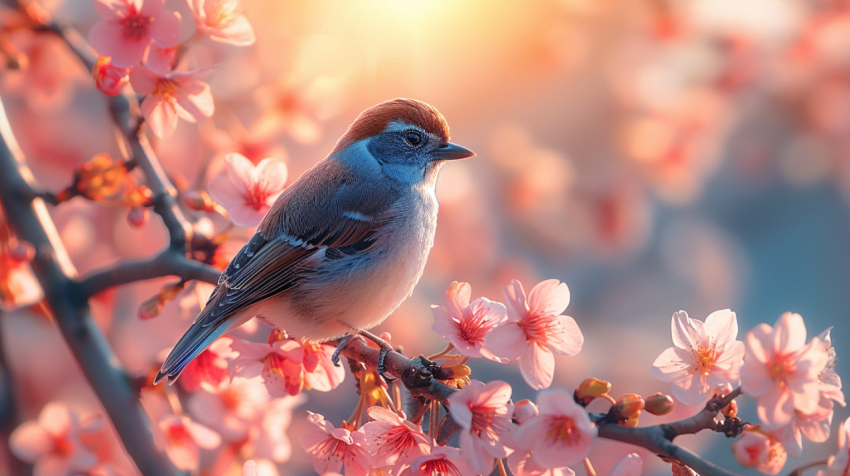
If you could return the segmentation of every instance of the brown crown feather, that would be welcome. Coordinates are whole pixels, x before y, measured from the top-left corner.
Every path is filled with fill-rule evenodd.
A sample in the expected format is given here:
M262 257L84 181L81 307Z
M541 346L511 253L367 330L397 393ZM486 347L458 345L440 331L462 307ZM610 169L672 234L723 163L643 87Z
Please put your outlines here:
M426 103L414 99L400 98L383 102L362 112L349 127L346 134L342 136L331 153L335 153L360 140L368 138L378 134L384 130L391 121L398 120L420 127L429 133L440 137L443 143L449 141L449 127L444 117L433 107Z

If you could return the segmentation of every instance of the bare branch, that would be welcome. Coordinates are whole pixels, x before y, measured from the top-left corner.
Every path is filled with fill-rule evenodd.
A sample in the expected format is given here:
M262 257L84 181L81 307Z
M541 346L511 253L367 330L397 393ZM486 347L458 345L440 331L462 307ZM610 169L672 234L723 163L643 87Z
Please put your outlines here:
M100 331L91 319L87 302L72 298L77 292L76 284L72 279L76 274L42 199L29 196L22 192L35 189L32 185L32 174L23 162L23 158L12 135L10 126L0 101L0 201L4 206L6 218L18 237L32 244L36 252L32 268L43 290L46 302L52 310L59 329L121 438L125 448L143 474L153 476L180 474L167 457L155 448L147 418L129 383L122 367Z
M193 279L213 284L217 284L220 272L212 266L187 258L171 248L167 248L152 258L130 261L122 261L100 269L96 270L79 282L81 298L86 299L109 288L138 281L167 276L177 276L185 280Z

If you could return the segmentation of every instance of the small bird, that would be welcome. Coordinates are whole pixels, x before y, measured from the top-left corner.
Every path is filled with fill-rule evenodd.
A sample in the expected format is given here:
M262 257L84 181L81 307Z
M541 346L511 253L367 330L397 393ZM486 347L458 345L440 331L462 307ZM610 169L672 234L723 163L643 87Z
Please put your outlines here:
M435 233L438 207L434 189L438 173L445 161L472 157L473 151L449 142L449 128L443 116L432 106L414 99L394 99L369 108L359 115L326 158L307 171L280 195L259 225L257 231L227 267L203 310L167 357L156 378L155 384L167 376L172 384L186 365L221 335L257 316L292 336L315 342L326 342L343 336L338 352L356 334L379 324L409 296L422 274Z

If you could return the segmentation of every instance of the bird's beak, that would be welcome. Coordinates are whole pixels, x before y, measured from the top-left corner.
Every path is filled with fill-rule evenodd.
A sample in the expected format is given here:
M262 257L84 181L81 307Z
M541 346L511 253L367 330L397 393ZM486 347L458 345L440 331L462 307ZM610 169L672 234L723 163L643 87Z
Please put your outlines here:
M437 160L452 160L461 159L474 156L474 152L468 149L453 143L447 143L447 144L437 149L435 153Z

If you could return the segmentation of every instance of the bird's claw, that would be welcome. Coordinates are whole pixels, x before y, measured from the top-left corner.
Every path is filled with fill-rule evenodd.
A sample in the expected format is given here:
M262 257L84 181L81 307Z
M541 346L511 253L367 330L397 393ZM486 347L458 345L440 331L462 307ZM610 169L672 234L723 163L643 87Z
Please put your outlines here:
M360 331L361 335L369 339L378 345L380 349L379 359L376 368L377 373L389 383L394 381L397 379L386 375L387 370L385 364L387 355L389 352L394 350L388 342L381 338L367 331Z
M340 355L343 349L353 340L356 335L354 334L346 334L339 339L339 343L336 348L331 358L332 362L336 367L340 367Z

